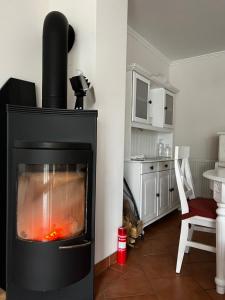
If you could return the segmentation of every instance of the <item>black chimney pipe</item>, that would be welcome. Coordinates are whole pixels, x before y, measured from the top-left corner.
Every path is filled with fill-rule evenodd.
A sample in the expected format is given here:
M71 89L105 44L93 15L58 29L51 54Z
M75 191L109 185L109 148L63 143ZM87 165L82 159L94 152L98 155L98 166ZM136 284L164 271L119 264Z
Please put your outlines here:
M42 76L42 106L49 108L59 108L63 109L67 108L67 59L68 51L72 48L75 37L73 29L68 23L67 19L62 13L55 11L48 13L45 19L43 29L43 45Z

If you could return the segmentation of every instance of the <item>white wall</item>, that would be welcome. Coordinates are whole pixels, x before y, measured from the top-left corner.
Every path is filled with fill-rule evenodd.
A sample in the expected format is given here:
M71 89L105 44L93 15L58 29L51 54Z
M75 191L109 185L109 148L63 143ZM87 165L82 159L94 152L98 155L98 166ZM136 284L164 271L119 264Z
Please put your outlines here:
M75 30L77 35L77 42L74 48L70 54L70 66L69 75L73 75L76 68L81 69L94 85L95 91L96 103L89 106L91 108L98 109L99 114L98 121L98 141L97 164L97 184L96 207L96 254L95 261L98 262L116 251L117 243L117 228L122 224L123 182L123 160L124 138L125 98L126 49L127 25L127 0L69 0L65 1L55 0L50 0L50 10L59 10L64 13ZM70 104L75 101L70 93L69 98Z
M2 86L9 77L14 77L25 80L36 82L37 84L38 102L40 106L41 80L41 70L42 66L41 62L42 56L42 31L43 21L48 8L48 2L44 0L34 1L36 0L0 0L0 30L1 34L0 65L0 86Z
M172 84L176 86L180 91L177 96L176 107L176 116L175 139L175 144L187 144L191 146L191 154L192 158L209 159L217 159L217 152L218 140L216 132L221 131L225 131L225 52L222 52L176 61L171 64L170 72Z
M76 69L81 69L92 83L95 89L96 103L88 106L99 110L98 127L97 179L96 216L96 263L116 251L117 243L116 244L117 228L122 224L123 178L124 121L125 115L125 82L127 26L127 0L68 0L64 1L58 0L20 0L0 1L0 7L1 54L0 59L0 86L11 76L36 82L37 86L39 106L41 103L42 53L42 29L44 19L48 11L58 10L66 15L70 24L74 27L76 34L76 43L69 55L68 64L68 77L74 75ZM74 97L69 84L68 100L70 108L74 106Z
M69 78L75 75L76 70L82 70L87 77L94 86L95 77L96 63L96 0L75 0L68 0L64 1L60 0L49 0L49 11L57 10L63 13L67 17L68 21L75 31L76 37L75 43L68 56L68 108L74 108L75 98L69 80Z
M168 58L167 58L158 50L146 40L138 33L130 27L128 28L127 49L127 64L136 63L149 72L155 74L162 74L165 78L169 79L169 68L170 62Z
M117 229L122 223L123 185L124 134L125 110L126 59L127 15L127 0L97 0L97 17L96 70L96 80L95 84L96 100L96 107L99 111L98 128L98 146L97 169L97 199L96 222L96 262L116 251L117 243Z

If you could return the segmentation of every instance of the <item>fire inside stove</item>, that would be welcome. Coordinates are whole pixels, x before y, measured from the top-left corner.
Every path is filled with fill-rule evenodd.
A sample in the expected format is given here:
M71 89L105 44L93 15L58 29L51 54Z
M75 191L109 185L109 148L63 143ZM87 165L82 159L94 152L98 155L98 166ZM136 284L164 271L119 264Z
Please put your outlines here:
M28 165L20 164L18 170L17 225L17 234L19 238L24 240L46 242L72 238L80 235L85 232L86 206L86 190L87 166L83 164L65 165L51 165L47 164L41 165Z

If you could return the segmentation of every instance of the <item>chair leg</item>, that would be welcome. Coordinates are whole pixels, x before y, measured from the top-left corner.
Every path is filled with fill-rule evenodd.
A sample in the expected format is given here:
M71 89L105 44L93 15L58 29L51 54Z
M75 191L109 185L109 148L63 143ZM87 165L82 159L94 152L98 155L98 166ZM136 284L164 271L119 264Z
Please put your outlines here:
M185 221L182 221L181 226L180 238L178 251L177 260L176 269L176 273L180 273L182 263L186 246L187 238L188 240L189 227L189 223Z
M190 229L189 227L188 237L188 241L191 241L192 239L193 234L194 230L194 225L191 225ZM189 253L190 246L189 248L188 245L185 249L185 253Z

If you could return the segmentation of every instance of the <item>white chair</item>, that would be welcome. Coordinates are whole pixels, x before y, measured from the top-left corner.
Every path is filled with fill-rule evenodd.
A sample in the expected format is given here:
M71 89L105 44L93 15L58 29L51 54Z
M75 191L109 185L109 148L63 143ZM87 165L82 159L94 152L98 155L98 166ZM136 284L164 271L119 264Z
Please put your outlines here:
M176 269L176 273L180 273L181 268L184 254L189 252L189 247L192 247L216 253L216 248L212 246L192 241L192 235L194 230L215 233L216 223L216 210L217 206L215 201L213 199L199 198L201 197L196 198L195 196L190 168L188 159L190 152L190 147L186 146L175 146L175 172L181 205L182 217L180 237L178 252Z

